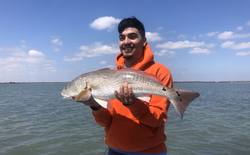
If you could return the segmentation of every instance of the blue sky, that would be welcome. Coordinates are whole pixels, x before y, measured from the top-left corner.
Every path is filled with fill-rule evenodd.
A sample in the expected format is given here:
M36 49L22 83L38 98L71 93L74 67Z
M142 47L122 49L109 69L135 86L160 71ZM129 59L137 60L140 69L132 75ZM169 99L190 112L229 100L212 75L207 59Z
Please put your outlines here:
M219 0L215 1L207 0L159 0L155 1L151 0L128 0L124 1L118 0L87 1L73 0L25 0L21 1L17 0L0 0L0 82L59 82L70 81L79 75L84 73L103 68L115 68L115 56L119 53L117 25L121 19L133 16L137 17L145 26L148 43L155 54L155 61L163 64L169 68L175 81L232 81L250 80L250 0L244 0L237 1L233 0Z

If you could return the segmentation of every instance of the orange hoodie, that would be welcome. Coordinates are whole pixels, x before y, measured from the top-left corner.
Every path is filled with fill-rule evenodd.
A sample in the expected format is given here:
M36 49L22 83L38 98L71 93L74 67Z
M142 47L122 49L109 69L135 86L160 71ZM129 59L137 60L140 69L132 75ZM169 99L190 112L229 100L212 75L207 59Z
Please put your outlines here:
M151 95L151 99L150 103L138 100L133 104L128 106L125 106L120 102L116 99L111 101L112 109L108 109L102 108L97 111L92 111L94 117L97 123L101 126L105 127L106 137L104 138L107 145L112 148L123 151L141 153L147 153L152 154L161 153L167 150L164 142L166 141L166 137L164 133L164 124L167 119L167 111L169 107L170 103L167 99L159 96ZM144 50L143 55L139 61L132 66L132 68L138 69L143 71L157 76L162 82L162 84L171 88L172 88L173 84L172 76L168 68L154 61L154 55L151 50L150 46L147 44ZM118 67L114 69L116 70L124 68L124 62L125 60L121 53L116 56L116 64Z

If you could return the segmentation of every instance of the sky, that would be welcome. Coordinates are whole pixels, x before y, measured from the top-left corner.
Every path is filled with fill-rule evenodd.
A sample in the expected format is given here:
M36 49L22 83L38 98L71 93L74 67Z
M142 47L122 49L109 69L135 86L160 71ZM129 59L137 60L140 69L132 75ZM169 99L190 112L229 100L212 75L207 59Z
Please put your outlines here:
M90 1L78 0L4 0L0 0L0 82L69 82L81 74L104 68L115 68L115 57L120 52L118 47L119 39L117 28L118 23L124 18L134 16L140 20L145 26L147 41L151 48L154 55L155 60L169 68L172 74L174 81L250 81L250 0L244 0L237 1L233 0L133 0L94 0Z

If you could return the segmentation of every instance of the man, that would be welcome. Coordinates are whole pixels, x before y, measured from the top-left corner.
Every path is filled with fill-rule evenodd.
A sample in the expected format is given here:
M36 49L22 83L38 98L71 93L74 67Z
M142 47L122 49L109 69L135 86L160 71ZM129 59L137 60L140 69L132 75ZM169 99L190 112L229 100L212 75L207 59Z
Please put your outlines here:
M90 106L94 117L96 121L100 126L105 127L106 136L104 137L106 143L109 147L109 155L130 154L137 155L149 154L166 155L167 153L165 144L166 138L164 131L164 124L167 120L167 113L170 103L167 99L162 97L151 95L150 103L135 98L133 92L133 88L127 83L124 84L120 85L119 91L114 92L117 98L117 99L111 101L112 109L106 109L100 106L92 97L87 101L83 102L86 105ZM173 82L170 71L164 66L154 61L154 56L149 46L146 41L144 25L134 17L124 19L118 24L119 38L119 45L121 53L117 55L115 62L118 67L114 70L118 70L126 67L140 70L155 75L161 80L163 85L172 88Z

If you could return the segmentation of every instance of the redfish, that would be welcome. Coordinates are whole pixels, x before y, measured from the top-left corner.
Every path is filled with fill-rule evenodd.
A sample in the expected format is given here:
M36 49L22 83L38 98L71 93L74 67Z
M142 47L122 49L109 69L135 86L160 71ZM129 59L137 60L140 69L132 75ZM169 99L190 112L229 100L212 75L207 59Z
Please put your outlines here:
M181 119L183 118L184 111L191 101L198 97L199 97L199 93L193 91L176 89L167 87L162 84L159 78L151 74L138 70L130 68L125 68L116 71L108 69L104 69L86 73L81 75L76 78L71 82L62 90L61 95L65 98L72 98L72 96L76 96L75 99L77 101L85 101L89 99L92 95L95 100L102 106L106 108L108 107L111 108L108 101L116 98L115 93L114 95L115 90L119 90L120 85L126 82L131 85L134 94L137 98L145 101L150 102L150 98L145 94L161 96L167 98L171 102Z

